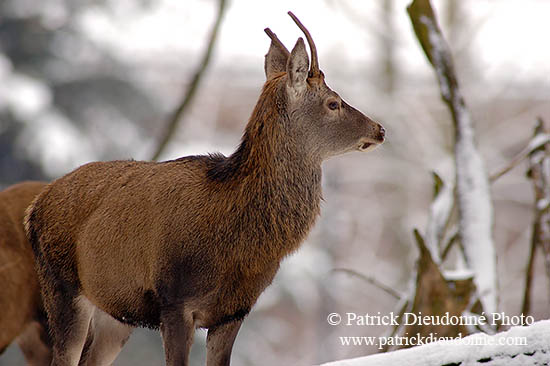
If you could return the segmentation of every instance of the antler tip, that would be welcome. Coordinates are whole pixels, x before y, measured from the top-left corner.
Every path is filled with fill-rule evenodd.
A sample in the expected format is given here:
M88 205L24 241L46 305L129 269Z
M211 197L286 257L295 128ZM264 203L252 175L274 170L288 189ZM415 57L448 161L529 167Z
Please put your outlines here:
M296 15L291 11L288 11L287 13L294 21L298 23L300 22Z
M310 47L311 55L312 56L310 70L313 75L321 75L319 68L317 53L316 47L310 34L306 27L302 24L300 20L290 11L288 11L288 14L302 31L306 37Z

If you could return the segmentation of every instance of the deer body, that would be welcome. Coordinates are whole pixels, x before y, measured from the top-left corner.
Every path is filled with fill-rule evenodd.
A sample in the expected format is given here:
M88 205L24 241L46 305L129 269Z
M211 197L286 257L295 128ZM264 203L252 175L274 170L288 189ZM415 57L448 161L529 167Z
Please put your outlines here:
M83 290L91 301L120 321L135 325L159 327L160 304L172 296L183 302L189 299L198 302L192 311L199 327L213 327L231 318L245 316L260 293L271 281L282 258L296 249L311 227L319 211L320 191L320 169L294 168L264 161L247 172L231 171L225 167L231 158L202 156L186 158L164 163L132 162L125 161L89 164L62 178L45 190L49 202L39 201L33 208L38 216L43 206L53 205L71 194L86 198L86 206L74 200L62 211L47 213L49 220L66 226L58 234L79 233L69 239L56 238L51 242L58 247L61 240L67 241L56 260L59 265L76 267ZM280 176L293 181L294 189L288 190L288 182L283 182ZM87 184L91 180L102 182L96 185ZM200 292L200 301L194 299Z
M75 365L83 344L90 317L98 310L112 318L111 323L124 337L123 325L159 327L164 341L167 365L186 365L194 327L208 328L207 365L228 365L232 346L241 323L261 293L271 282L283 258L297 249L313 225L318 214L321 195L321 163L326 158L352 150L365 149L384 140L383 128L342 101L339 96L327 87L317 65L313 41L311 70L303 41L299 39L291 54L269 30L272 42L265 66L267 81L247 126L240 147L231 155L190 156L162 163L122 161L87 164L50 184L36 200L27 215L27 232L36 255L46 306L54 336L54 365Z
M50 340L48 336L46 320L40 297L38 280L34 267L34 259L31 247L25 235L23 221L25 210L46 184L41 182L24 182L10 187L0 192L0 341L0 353L14 341L19 345L25 357L27 364L35 366L41 365L46 366L50 364L51 358Z

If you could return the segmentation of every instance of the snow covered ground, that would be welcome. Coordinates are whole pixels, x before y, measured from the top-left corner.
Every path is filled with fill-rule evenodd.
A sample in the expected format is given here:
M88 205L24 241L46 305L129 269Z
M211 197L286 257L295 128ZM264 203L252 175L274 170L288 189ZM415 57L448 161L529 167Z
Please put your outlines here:
M408 349L345 360L326 363L321 366L387 366L391 365L424 366L472 366L476 365L491 366L513 366L550 365L550 320L536 322L528 327L514 327L507 331L491 336L479 333L469 336L457 341L441 341Z

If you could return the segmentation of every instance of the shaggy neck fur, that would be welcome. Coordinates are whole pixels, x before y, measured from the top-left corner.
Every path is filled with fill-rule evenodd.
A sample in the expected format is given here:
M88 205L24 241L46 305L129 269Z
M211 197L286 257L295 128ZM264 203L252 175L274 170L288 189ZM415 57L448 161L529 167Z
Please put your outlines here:
M286 78L284 73L266 81L261 95L247 126L240 147L230 157L212 156L213 162L207 174L210 179L229 185L239 192L239 203L246 202L246 209L241 211L241 225L256 225L258 231L254 237L262 241L262 247L280 258L295 250L307 235L320 211L321 189L321 166L311 158L292 132L292 121L287 113L286 89Z

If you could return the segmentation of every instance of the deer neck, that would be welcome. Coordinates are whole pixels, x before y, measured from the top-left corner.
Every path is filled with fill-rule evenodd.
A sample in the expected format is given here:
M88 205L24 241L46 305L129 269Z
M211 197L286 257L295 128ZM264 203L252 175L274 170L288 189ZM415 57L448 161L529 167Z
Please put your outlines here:
M257 229L257 237L262 249L259 253L270 253L268 257L280 260L287 255L295 251L308 234L320 212L320 203L322 195L321 186L321 166L313 162L297 147L290 144L276 145L273 139L254 139L249 147L245 135L243 154L248 157L240 163L238 178L238 189L241 202L247 202L247 212L243 213L252 222L259 222L263 226Z
M246 210L242 212L242 220L245 224L249 222L256 226L261 225L256 229L255 238L261 245L261 253L271 253L270 258L282 258L297 249L300 243L304 240L320 212L321 188L321 162L311 158L292 129L291 121L286 113L275 108L284 109L284 104L274 99L261 98L246 129L240 146L232 155L218 164L215 170L210 171L215 180L222 181L237 192L236 202L245 203Z
M241 144L235 153L229 158L241 177L245 178L251 175L252 181L263 185L276 184L282 188L290 185L296 190L300 188L320 190L321 168L321 161L315 158L315 155L307 151L304 136L299 135L294 126L296 121L291 121L287 109L283 83L273 83L267 82L246 128Z
M255 185L277 184L284 188L287 184L295 187L302 186L320 191L321 167L321 160L314 154L307 151L306 137L301 135L295 127L296 121L291 121L287 109L286 88L286 80L284 75L267 81L246 127L240 146L233 154L210 170L209 176L215 180L247 183L251 188Z

